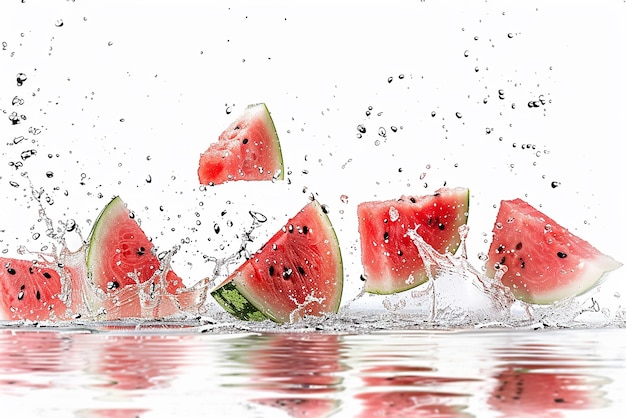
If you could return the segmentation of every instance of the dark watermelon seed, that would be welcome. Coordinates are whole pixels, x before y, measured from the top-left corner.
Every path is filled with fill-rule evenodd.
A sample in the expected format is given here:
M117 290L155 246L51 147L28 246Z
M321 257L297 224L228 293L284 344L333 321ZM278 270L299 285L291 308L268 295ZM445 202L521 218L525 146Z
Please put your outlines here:
M272 276L274 275L275 271L275 270L274 266L270 266L269 269L269 275Z
M306 271L305 270L302 266L298 266L298 271L302 276L306 275Z
M440 230L444 230L445 229L445 225L443 223L439 223L438 226L438 227Z
M500 261L500 264L505 264L505 257L502 257Z
M293 272L291 268L285 267L284 266L283 277L286 280L290 278Z
M242 141L242 142L244 145L248 143L249 142L248 138L244 138Z
M389 234L386 230L386 232L384 232L384 237L383 237L385 242L388 242L389 238Z
M7 269L8 274L13 275L17 274L16 273L16 270L10 267L8 268Z
M41 299L41 295L39 290L37 290L36 295L36 299L39 300Z
M398 256L402 256L403 254L404 253L400 250L397 251Z
M145 253L145 246L144 248L143 246L139 248L136 252L137 255L139 256L143 256Z
M414 197L410 197L411 204L412 203L416 203L416 199Z
M560 258L566 258L567 256L567 254L563 252L557 252L557 256Z
M51 278L51 274L48 272L44 272L43 275L45 278L49 279Z
M433 220L432 216L429 216L428 219L427 224L430 226L432 224L432 220Z
M501 244L501 246L500 244L496 250L496 253L500 253L500 252L504 251L505 247L505 246Z
M25 285L23 283L20 288L21 292L22 291L25 289Z
M107 288L110 290L119 288L120 287L120 283L117 281L112 281L107 284Z
M303 234L307 234L309 230L309 229L305 224L302 228L302 232Z
M33 266L29 267L29 273L32 274L34 273L33 267L31 267Z
M515 248L517 249L515 250L521 250L523 245L522 244L521 242L518 242Z
M520 266L521 268L525 268L525 263L523 259L522 258L518 259L520 260Z

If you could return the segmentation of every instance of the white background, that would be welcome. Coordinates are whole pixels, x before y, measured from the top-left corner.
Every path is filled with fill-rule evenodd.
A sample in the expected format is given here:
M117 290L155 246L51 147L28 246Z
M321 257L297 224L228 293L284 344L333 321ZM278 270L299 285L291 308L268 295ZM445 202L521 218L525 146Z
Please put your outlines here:
M4 256L15 256L19 244L36 251L50 244L30 193L29 178L36 189L42 189L45 211L54 221L74 219L87 235L92 222L111 197L119 194L140 219L143 228L161 250L182 244L173 267L190 284L212 272L204 256L225 256L237 250L237 235L250 225L249 210L262 211L269 219L250 246L256 249L305 203L311 193L328 206L340 240L345 262L347 300L359 292L361 271L356 212L358 202L431 193L444 184L471 188L469 258L477 266L479 253L486 252L499 200L521 197L617 260L626 261L624 221L621 216L624 170L624 8L623 1L590 2L458 2L424 1L360 2L358 7L341 7L339 2L293 2L103 1L3 1L0 13L0 144L0 249ZM199 155L249 103L267 102L280 136L289 181L273 183L232 183L200 191L195 176ZM624 291L624 268L612 274L602 294L609 302L621 304L613 292ZM14 126L8 118L13 112L27 118ZM368 129L361 139L356 137L359 123ZM22 151L37 150L33 157L21 160ZM21 87L15 80L19 72L28 77ZM386 139L377 134L380 127L386 128ZM527 103L542 100L536 108Z

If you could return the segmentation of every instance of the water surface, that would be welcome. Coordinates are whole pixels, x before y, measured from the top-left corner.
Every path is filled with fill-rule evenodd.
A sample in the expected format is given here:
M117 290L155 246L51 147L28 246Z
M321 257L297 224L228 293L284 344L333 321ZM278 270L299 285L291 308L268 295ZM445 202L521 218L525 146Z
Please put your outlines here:
M6 410L22 411L21 416L102 417L212 416L218 413L248 417L379 417L444 416L448 417L523 416L591 416L618 414L624 407L621 395L626 388L626 341L620 328L577 329L399 330L351 334L300 330L259 332L251 331L216 332L206 325L188 327L155 325L142 327L74 328L7 328L0 330L0 398Z

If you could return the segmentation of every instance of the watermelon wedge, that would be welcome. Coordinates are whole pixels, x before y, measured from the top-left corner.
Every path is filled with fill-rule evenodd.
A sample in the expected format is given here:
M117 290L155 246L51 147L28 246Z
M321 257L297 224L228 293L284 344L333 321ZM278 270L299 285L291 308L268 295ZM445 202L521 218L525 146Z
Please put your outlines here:
M535 304L547 304L563 299L583 294L601 282L605 274L620 267L621 263L602 253L586 241L576 236L552 219L521 199L502 200L493 230L493 239L490 246L486 266L486 275L495 278L496 272L506 270L501 278L503 284L510 288L516 299Z
M283 162L281 148L274 124L267 107L263 102L258 104L249 105L244 112L223 131L217 142L211 144L207 150L201 154L198 171L199 183L206 185L215 185L224 183L228 181L247 180L264 180L283 179Z
M291 322L305 316L318 316L328 313L336 313L339 307L343 285L343 269L339 244L329 218L318 201L313 201L308 204L282 227L263 247L210 293L226 311L243 320L261 320L270 319L279 323Z
M461 242L459 228L467 223L469 206L469 190L465 188L441 188L431 195L417 197L413 196L403 196L397 200L366 202L359 204L357 209L361 247L361 255L364 271L366 292L378 294L390 294L405 291L426 282L428 277L424 263L415 244L407 234L408 230L418 227L417 232L432 248L441 253L455 253Z
M108 320L124 317L145 317L156 318L176 314L179 310L175 300L179 290L185 288L182 280L171 269L163 267L155 252L156 250L120 197L114 197L103 210L95 222L90 235L87 253L87 271L93 285L105 295L105 305Z
M9 320L29 320L33 321L52 320L64 320L73 319L74 315L84 310L83 303L84 299L82 291L84 271L67 264L54 263L41 260L32 261L7 258L0 258L0 319Z

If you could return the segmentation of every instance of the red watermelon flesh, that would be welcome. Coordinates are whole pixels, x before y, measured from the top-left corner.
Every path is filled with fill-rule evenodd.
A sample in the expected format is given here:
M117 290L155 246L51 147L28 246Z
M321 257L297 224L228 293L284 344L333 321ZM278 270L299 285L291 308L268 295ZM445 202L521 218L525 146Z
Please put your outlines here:
M87 266L90 278L94 285L105 295L104 302L108 320L126 317L144 317L155 318L173 315L179 312L178 295L185 287L182 280L170 269L163 265L155 253L155 248L135 220L133 215L119 197L115 197L103 210L95 223L91 232L87 254Z
M511 289L516 298L529 303L546 304L582 294L600 283L605 274L620 267L621 263L602 253L586 241L578 237L556 222L521 199L502 201L493 230L493 239L490 246L486 266L487 276L495 277L497 271L506 270L501 279L503 284Z
M417 197L413 196L403 196L397 200L378 201L361 203L357 208L361 249L361 256L366 280L365 291L380 294L389 294L404 291L415 287L427 281L428 277L424 263L415 244L407 232L418 227L417 232L433 249L441 253L453 253L458 249L461 240L458 228L467 223L469 204L469 190L465 188L441 188L431 195Z
M263 320L268 318L276 322L283 323L299 319L305 316L318 316L329 313L336 313L339 307L343 285L343 269L339 244L330 220L321 205L315 200L308 204L282 227L265 245L223 282L210 293L225 310L243 320Z
M33 321L52 320L64 320L73 319L76 314L84 311L84 299L83 290L84 270L68 264L53 263L40 260L35 261L6 258L0 258L0 319L9 320L29 320Z
M265 104L262 103L248 106L246 110L220 135L218 141L211 144L205 152L201 154L198 171L199 183L207 185L215 185L238 180L270 180L283 178L283 160L279 141L273 121Z

